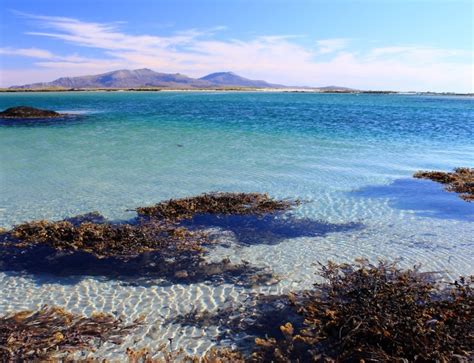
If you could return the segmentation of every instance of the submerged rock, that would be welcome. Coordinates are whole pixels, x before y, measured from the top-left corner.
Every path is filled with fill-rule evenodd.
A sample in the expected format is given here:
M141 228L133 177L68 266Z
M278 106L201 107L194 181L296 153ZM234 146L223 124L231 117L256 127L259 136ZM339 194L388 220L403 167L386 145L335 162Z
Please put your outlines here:
M12 107L0 112L0 118L12 118L16 119L35 118L55 118L62 117L65 116L57 112L51 110L47 110L26 106L20 106L16 107Z

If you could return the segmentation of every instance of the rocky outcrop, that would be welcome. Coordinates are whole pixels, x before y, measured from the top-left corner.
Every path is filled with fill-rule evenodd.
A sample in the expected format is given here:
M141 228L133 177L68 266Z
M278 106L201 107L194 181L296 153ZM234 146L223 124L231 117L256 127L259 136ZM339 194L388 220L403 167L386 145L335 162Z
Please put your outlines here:
M54 118L63 117L64 115L51 110L45 110L27 106L20 106L16 107L12 107L0 112L0 118L24 119L45 118Z

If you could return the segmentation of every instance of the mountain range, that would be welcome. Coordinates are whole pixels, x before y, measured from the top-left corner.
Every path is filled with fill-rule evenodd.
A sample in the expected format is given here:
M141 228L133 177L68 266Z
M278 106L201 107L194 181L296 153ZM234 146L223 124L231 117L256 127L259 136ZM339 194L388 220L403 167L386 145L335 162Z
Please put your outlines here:
M194 88L216 88L239 87L268 88L281 88L286 86L273 84L260 80L253 80L245 78L231 72L219 72L210 74L200 78L192 78L179 73L172 74L156 72L145 68L146 69L126 70L118 70L96 75L73 77L65 77L59 78L51 82L38 83L9 87L17 89L43 89L47 88L78 89L111 88L117 89L130 88L146 88L150 87L159 88L181 88L185 89Z

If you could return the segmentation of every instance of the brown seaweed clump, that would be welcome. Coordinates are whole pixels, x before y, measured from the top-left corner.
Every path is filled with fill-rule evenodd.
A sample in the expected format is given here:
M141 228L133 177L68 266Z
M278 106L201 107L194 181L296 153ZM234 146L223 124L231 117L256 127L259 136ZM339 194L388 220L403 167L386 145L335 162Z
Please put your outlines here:
M14 239L19 241L18 247L39 244L46 244L57 250L76 251L82 251L91 253L98 257L116 256L131 257L147 251L199 251L202 243L205 239L205 235L198 231L193 232L185 228L168 223L151 222L139 225L100 223L87 222L76 225L68 221L51 222L42 220L25 223L13 228L8 234Z
M459 193L460 198L466 201L470 202L474 201L474 168L468 168L465 167L461 168L457 168L452 172L430 171L419 171L414 174L414 178L427 179L448 185L444 188L448 191Z
M214 315L207 312L192 312L179 318L178 324L200 326L218 325L233 332L239 341L246 335L261 337L255 339L253 346L238 346L237 350L223 347L213 349L201 357L187 355L184 347L174 347L172 339L152 353L146 349L127 348L127 355L130 363L162 363L181 362L204 363L325 362L469 362L474 358L474 278L461 278L450 285L436 281L434 273L421 273L417 267L406 270L399 269L395 263L380 262L375 266L362 259L354 264L336 264L330 262L318 270L325 282L315 284L312 290L289 295L282 307L283 296L258 297L256 305L242 305L236 310L223 310ZM157 355L161 358L151 358Z
M245 357L241 352L227 348L212 348L202 357L185 354L184 349L179 349L172 351L168 351L168 347L165 343L154 353L161 353L162 357L158 358L153 358L149 351L146 349L135 350L130 348L127 349L128 363L176 363L178 362L183 363L246 363Z
M136 209L140 217L137 224L112 224L96 213L91 213L56 222L45 221L45 220L29 222L16 226L12 230L1 232L3 239L9 241L13 240L18 242L16 247L24 247L34 245L47 245L57 250L74 251L81 251L91 253L98 257L133 257L146 252L156 251L175 255L180 252L202 252L202 244L213 242L203 230L194 230L178 223L182 220L191 218L198 214L249 215L262 215L285 210L298 202L273 200L267 194L248 193L214 193L159 203L151 207L143 207Z
M139 216L143 216L172 221L176 222L181 220L188 219L200 214L237 215L261 215L284 211L299 203L298 201L293 201L277 200L270 198L267 194L251 193L222 193L208 193L193 197L178 199L173 199L159 203L153 206L136 208L136 210Z
M385 362L440 362L467 361L474 358L474 309L473 278L460 280L449 286L442 288L434 281L432 274L420 273L417 269L401 270L394 264L382 263L372 265L365 261L353 265L329 263L321 268L320 273L327 281L315 285L313 290L291 297L292 302L304 321L301 327L294 327L290 322L279 327L285 338L256 338L258 348L250 359L254 362L366 362L370 361Z
M122 321L106 314L95 314L89 317L69 313L60 308L45 306L36 312L24 311L8 316L0 317L0 361L4 362L23 361L43 361L52 359L56 356L82 350L92 350L99 343L104 341L120 344L122 338L139 325L139 320L129 325L124 325Z

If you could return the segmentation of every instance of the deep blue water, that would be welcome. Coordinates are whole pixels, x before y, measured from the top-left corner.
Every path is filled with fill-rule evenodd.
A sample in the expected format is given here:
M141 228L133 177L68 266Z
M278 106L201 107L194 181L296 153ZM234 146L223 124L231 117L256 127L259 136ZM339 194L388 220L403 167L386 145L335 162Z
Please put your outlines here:
M3 187L0 195L2 208L1 224L7 225L31 218L61 217L72 212L83 212L94 209L119 217L118 209L170 197L212 190L231 190L235 189L267 191L281 196L317 199L319 194L336 190L347 191L408 177L417 169L450 169L456 166L472 166L474 162L474 103L472 98L426 96L263 93L115 92L0 94L0 109L23 104L79 114L74 117L57 120L19 122L8 120L0 121L2 180Z

